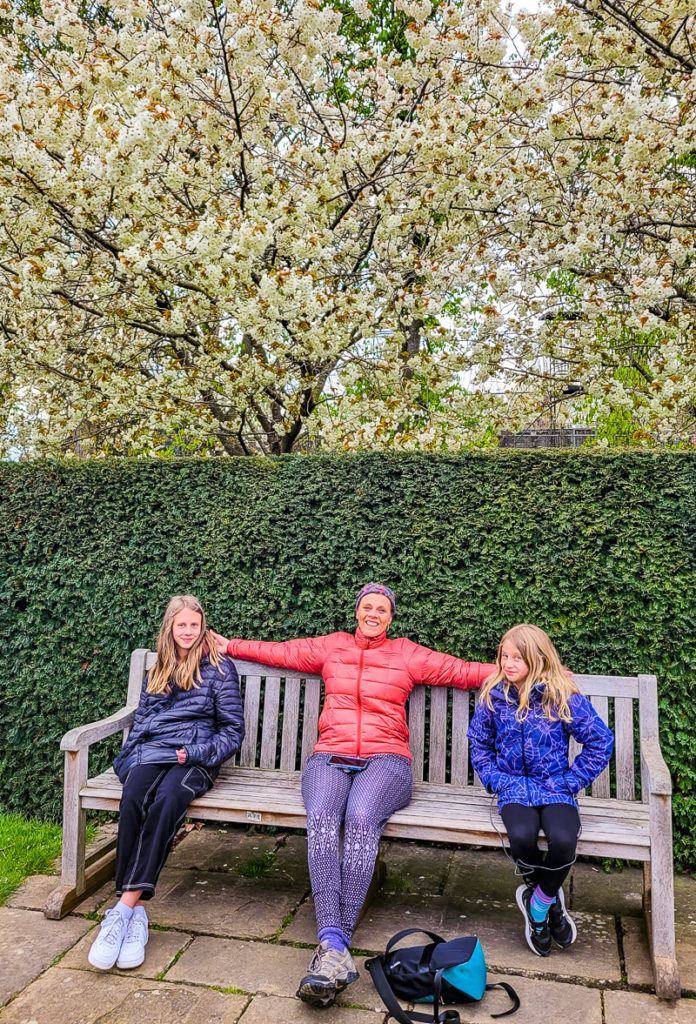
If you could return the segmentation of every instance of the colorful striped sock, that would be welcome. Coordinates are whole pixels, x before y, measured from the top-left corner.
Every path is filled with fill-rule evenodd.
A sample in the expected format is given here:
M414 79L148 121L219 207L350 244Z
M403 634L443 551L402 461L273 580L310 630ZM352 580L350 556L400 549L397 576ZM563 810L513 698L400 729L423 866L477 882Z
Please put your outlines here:
M550 897L545 894L537 884L530 900L530 913L533 920L537 922L541 922L545 920L548 914L550 906L555 902L555 897Z

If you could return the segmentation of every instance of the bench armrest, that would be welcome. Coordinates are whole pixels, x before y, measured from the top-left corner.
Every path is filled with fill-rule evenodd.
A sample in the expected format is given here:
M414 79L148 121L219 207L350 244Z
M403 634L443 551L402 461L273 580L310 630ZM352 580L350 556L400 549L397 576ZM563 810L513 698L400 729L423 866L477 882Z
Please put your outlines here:
M660 748L658 740L653 738L642 739L640 752L643 787L649 795L671 795L672 791L671 777Z
M97 741L112 735L131 724L135 715L136 707L125 706L107 718L72 729L63 736L60 746L61 750L75 752L89 746Z

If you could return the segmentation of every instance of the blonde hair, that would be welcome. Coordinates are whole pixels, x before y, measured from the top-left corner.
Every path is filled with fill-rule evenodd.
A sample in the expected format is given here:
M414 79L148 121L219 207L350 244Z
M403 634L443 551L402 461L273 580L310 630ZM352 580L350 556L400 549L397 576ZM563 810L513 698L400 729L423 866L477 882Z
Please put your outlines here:
M220 670L221 657L207 627L204 610L198 599L191 595L175 595L171 599L166 609L160 629L157 644L157 660L150 674L147 686L147 692L157 694L170 693L173 684L186 691L201 684L200 661L207 654L211 663ZM201 614L201 631L195 642L183 657L179 659L172 628L175 617L185 608Z
M497 655L497 671L487 678L481 689L481 700L485 701L488 707L492 708L491 691L500 681L504 682L505 697L508 701L511 684L507 680L502 669L502 649L505 643L513 644L520 653L529 670L519 689L519 706L515 717L522 722L529 712L530 697L535 685L543 685L542 708L545 715L550 720L571 721L572 717L568 701L570 695L580 691L561 662L559 654L548 635L539 627L529 624L520 624L506 631L499 645Z

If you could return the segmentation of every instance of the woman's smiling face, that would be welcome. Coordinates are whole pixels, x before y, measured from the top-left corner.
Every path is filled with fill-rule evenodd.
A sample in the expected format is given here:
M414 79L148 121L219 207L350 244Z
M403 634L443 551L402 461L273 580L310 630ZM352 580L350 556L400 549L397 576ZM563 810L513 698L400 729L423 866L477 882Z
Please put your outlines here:
M386 596L377 593L364 595L356 611L356 616L360 630L365 637L376 637L385 631L392 620L391 604Z

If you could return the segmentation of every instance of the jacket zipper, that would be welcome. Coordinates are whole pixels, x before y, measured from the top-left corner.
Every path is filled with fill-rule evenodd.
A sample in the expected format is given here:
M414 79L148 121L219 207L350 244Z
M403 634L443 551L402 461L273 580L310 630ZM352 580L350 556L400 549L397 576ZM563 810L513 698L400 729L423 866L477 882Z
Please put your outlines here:
M357 705L357 757L361 756L361 725L362 709L360 691L360 685L363 667L364 650L361 648L359 657L358 672L356 689Z
M527 767L525 753L525 744L524 721L523 719L520 723L521 730L522 752L523 771L528 802L531 807L531 799L528 776L527 773Z

